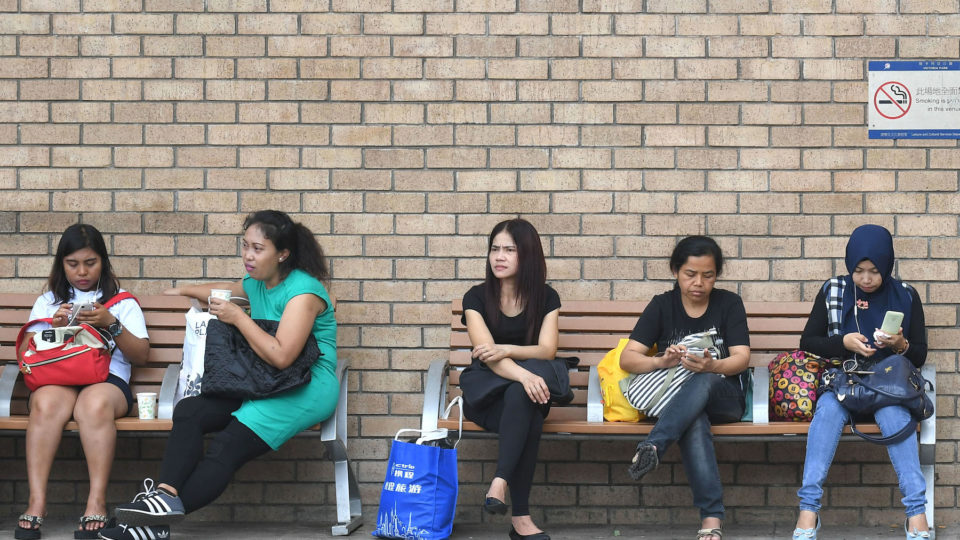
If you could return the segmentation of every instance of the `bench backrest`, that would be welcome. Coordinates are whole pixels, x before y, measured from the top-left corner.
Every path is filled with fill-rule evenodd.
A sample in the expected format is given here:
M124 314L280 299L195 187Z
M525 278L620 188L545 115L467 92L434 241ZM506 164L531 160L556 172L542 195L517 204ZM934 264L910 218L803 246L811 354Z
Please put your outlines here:
M565 301L561 308L559 320L559 343L557 355L561 357L580 357L580 371L571 374L571 382L575 395L573 405L585 406L589 367L597 365L607 351L615 347L619 339L629 337L647 302L623 301ZM798 349L800 337L812 307L810 302L745 302L751 345L751 367L765 366L780 352ZM463 368L471 363L471 346L465 325L461 323L462 300L454 300L452 304L450 351L451 368ZM450 370L451 396L459 395L459 371ZM574 417L581 413L554 407L549 416Z
M185 326L184 314L189 308L189 301L186 297L154 296L138 296L146 320L151 346L147 364L142 366L133 366L131 378L131 389L134 394L138 392L159 392L166 366L181 363ZM2 294L0 298L0 362L16 362L15 340L21 326L27 322L30 311L37 297L31 294ZM14 391L14 399L11 405L11 415L27 414L27 400L29 392L20 378ZM137 415L134 409L132 416Z

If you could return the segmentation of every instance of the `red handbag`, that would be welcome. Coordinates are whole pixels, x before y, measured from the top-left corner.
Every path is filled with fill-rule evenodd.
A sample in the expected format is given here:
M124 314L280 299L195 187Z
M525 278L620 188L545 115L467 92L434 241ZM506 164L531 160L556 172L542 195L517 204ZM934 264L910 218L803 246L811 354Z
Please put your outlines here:
M109 337L97 329L87 324L46 329L33 335L22 355L18 355L19 368L24 378L24 382L31 391L46 385L81 386L103 382L107 379L113 350ZM38 322L51 322L50 318L33 320L22 327L16 339L16 347L19 352L28 327ZM125 292L116 295L105 303L103 307L108 308L122 300L129 298L136 299L132 294Z

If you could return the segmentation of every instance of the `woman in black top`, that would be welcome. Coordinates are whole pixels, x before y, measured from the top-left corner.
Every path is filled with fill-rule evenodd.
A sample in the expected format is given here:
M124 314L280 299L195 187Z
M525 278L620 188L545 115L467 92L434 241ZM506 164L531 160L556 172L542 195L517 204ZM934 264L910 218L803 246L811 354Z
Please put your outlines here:
M695 505L700 509L701 527L697 534L698 540L721 540L723 518L722 489L710 429L710 424L735 422L741 418L745 407L743 374L748 366L750 354L749 337L745 309L738 294L713 287L724 266L722 251L713 239L702 236L692 236L679 241L670 257L670 268L676 279L674 289L653 298L640 317L621 356L621 368L629 372L644 373L679 365L694 373L661 413L646 440L639 444L630 469L631 476L638 480L656 467L669 446L678 442ZM711 348L718 356L705 349L702 356L691 354L681 342L689 334L713 331ZM648 356L655 345L663 355Z
M473 363L467 368L477 379L489 381L489 377L501 377L511 382L494 395L485 395L480 403L465 400L470 393L470 377L460 378L465 397L464 416L486 429L499 434L499 450L496 474L486 494L483 509L488 513L505 514L508 506L503 502L509 485L513 511L510 539L549 540L549 536L533 523L529 511L528 502L545 414L549 406L550 393L543 378L521 367L513 360L554 358L558 341L559 296L546 282L546 264L539 235L530 223L520 218L497 223L489 237L486 276L483 284L472 287L463 298L464 320L472 346Z

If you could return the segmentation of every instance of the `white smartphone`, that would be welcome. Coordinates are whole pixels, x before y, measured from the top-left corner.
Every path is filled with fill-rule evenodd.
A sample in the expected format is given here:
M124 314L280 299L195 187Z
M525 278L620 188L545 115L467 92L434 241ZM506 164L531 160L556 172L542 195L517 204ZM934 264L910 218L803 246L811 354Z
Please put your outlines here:
M83 303L77 303L73 304L69 318L68 325L69 326L73 325L80 311L90 311L94 309L94 303L85 302Z
M903 313L895 311L887 311L883 320L880 330L890 336L894 336L898 334L904 315Z
M697 347L688 347L686 352L687 356L703 358L704 356L704 349Z

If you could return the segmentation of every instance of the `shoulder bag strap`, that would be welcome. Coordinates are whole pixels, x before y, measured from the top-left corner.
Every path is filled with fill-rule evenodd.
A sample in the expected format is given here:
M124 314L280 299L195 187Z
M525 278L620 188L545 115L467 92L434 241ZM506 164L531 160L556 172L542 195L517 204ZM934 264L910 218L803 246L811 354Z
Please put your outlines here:
M915 419L911 418L907 424L898 432L888 436L874 436L866 434L858 430L852 414L850 420L851 430L858 436L867 441L872 443L886 446L898 443L904 440L916 431L918 423Z

